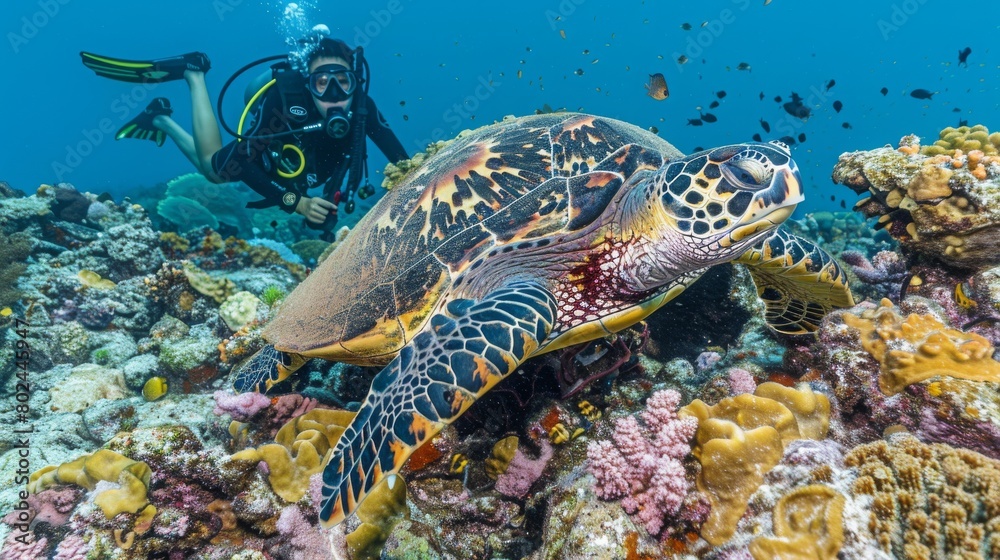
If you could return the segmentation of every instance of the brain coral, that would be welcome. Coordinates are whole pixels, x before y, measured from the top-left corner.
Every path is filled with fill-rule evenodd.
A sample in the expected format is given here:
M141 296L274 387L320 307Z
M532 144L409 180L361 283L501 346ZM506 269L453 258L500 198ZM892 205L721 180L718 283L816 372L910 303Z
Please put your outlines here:
M873 499L869 527L882 549L896 558L918 560L937 558L1000 558L1000 463L975 452L942 444L924 444L907 433L893 435L889 442L883 441L858 446L847 454L845 464L858 470L858 476L852 487L853 494L871 495Z

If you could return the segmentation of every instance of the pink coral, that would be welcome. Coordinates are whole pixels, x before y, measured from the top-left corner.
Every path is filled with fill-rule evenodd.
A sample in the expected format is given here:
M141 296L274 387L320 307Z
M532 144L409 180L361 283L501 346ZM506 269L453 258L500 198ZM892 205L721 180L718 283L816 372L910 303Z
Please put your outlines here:
M273 407L273 418L272 423L279 427L291 420L315 408L318 403L315 399L305 397L300 394L287 394L277 398Z
M216 391L214 394L216 405L213 411L216 415L220 415L229 414L235 421L246 422L262 410L266 408L270 405L270 399L266 396L262 394L253 392L238 394L232 394L222 391Z
M60 489L48 489L28 497L27 501L35 515L33 523L43 522L55 525L62 525L67 522L81 494L80 490L70 487Z
M34 533L28 532L23 532L15 528L8 534L3 546L2 552L0 552L0 560L35 560L45 557L44 551L47 546L47 539L35 540Z
M288 543L294 551L291 557L300 560L326 560L332 557L329 544L319 528L313 524L309 523L298 506L292 506L284 508L277 522L276 527L279 533L288 539Z
M756 382L752 374L747 370L739 368L731 368L728 372L728 381L732 395L747 394L753 394L756 389Z
M677 514L691 489L681 460L691 451L690 442L697 428L697 420L693 418L678 419L676 412L681 397L677 391L668 390L654 393L647 402L647 409L641 414L644 426L633 416L616 420L612 441L592 442L588 447L588 471L597 478L596 494L603 499L622 498L622 506L628 512L637 516L650 534L659 534L666 519Z
M53 560L85 560L90 549L88 545L80 535L76 534L69 534L57 546Z
M534 459L528 457L519 446L506 471L497 478L495 489L503 495L516 498L524 498L536 480L540 477L553 454L553 448L547 439L541 439L541 450L538 457Z

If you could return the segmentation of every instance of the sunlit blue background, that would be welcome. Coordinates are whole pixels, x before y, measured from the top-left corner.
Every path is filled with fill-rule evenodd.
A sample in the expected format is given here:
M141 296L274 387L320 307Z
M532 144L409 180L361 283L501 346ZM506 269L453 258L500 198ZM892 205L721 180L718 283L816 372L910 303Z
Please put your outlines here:
M371 92L411 155L437 134L443 139L510 114L529 114L544 104L619 118L644 127L654 126L682 151L746 140L759 131L765 139L805 133L808 141L793 148L808 186L804 210L839 209L842 196L852 205L853 193L832 183L829 176L839 153L895 143L905 134L916 133L931 143L940 129L964 119L1000 129L997 40L1000 35L997 18L942 2L923 0L812 2L784 0L721 0L697 2L572 0L511 0L469 3L409 0L301 3L312 23L324 23L351 44L364 44L374 74ZM5 40L0 52L5 81L0 89L5 131L0 158L0 179L26 191L57 180L54 163L66 165L70 151L88 152L60 178L90 192L109 191L119 196L193 170L171 143L158 150L152 142L118 141L91 133L106 118L118 128L157 95L171 98L178 122L190 126L190 104L184 82L162 84L150 91L97 77L79 62L80 49L119 57L154 58L202 49L213 59L208 81L213 97L231 73L246 62L286 50L280 22L285 3L255 0L150 1L102 0L6 0L0 21ZM814 114L806 123L788 116L772 97L788 98L792 90L805 97ZM719 121L699 128L685 126L720 90L729 94L713 112ZM666 75L671 98L658 102L646 96L644 85L654 71ZM229 121L237 120L244 82L240 82L226 110ZM930 102L909 97L914 87L938 92ZM957 66L957 51L971 46L968 68ZM380 170L385 160L372 149L372 170ZM674 59L685 51L692 60L681 67ZM773 126L766 135L758 123L762 117ZM136 105L125 115L122 96ZM839 115L831 108L835 99L845 106ZM742 61L752 66L751 72L735 70ZM833 78L837 84L827 95L824 85Z

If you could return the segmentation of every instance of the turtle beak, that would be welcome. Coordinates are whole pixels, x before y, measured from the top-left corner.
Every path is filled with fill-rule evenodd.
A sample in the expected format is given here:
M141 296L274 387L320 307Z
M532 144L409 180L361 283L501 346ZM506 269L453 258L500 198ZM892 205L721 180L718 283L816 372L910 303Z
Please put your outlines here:
M776 171L769 187L760 193L759 197L751 204L760 206L759 210L747 212L736 228L727 236L720 240L720 244L725 247L737 244L762 232L772 230L786 220L794 211L798 203L804 200L801 177L794 162Z

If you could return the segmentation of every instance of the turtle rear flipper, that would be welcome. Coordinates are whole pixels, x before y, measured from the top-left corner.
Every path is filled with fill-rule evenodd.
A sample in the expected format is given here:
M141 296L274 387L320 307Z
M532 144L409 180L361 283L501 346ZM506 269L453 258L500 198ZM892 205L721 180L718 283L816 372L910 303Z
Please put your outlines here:
M275 385L285 380L309 360L304 356L279 351L272 345L267 345L238 366L233 375L233 387L237 393L251 392L252 391L265 393Z
M556 319L556 301L548 291L533 283L515 283L494 292L481 300L460 299L449 302L445 310L432 316L428 323L373 380L371 390L354 419L338 440L323 473L322 499L319 517L325 527L338 524L355 511L366 496L383 478L394 476L414 451L466 411L476 399L513 371L538 348L551 331Z
M765 320L772 329L785 334L807 334L817 330L823 317L834 308L844 308L856 305L848 285L846 274L831 255L812 242L793 235L783 227L779 227L774 233L753 246L735 261L749 266L749 271L756 285L759 297L766 303Z

